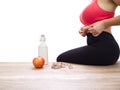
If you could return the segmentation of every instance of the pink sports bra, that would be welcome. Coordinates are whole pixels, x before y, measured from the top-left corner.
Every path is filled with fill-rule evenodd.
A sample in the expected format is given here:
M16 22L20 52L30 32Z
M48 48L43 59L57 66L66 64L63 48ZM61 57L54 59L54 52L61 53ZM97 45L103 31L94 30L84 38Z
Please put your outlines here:
M89 25L98 21L110 18L114 17L114 12L112 12L106 11L99 7L98 3L97 5L97 0L92 0L91 4L86 7L83 11L80 16L80 21L85 25Z

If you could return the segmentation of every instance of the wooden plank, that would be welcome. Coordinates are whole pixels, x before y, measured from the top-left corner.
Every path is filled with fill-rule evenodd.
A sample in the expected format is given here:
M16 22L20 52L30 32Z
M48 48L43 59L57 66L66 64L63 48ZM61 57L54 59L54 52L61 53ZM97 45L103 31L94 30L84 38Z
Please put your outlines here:
M73 64L73 69L69 69L68 67L59 69L51 69L51 65L52 63L47 64L49 65L45 65L43 69L35 69L32 64L33 63L27 62L7 62L1 62L0 65L0 90L120 90L120 62L117 63L117 64L109 66L95 66L83 65L79 65Z

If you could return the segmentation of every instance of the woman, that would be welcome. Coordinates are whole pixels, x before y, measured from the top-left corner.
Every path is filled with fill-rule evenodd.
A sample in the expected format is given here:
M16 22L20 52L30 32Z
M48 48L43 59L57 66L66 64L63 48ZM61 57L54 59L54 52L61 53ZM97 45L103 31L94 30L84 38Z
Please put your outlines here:
M113 26L120 25L120 15L115 17L114 15L115 13L116 8L120 5L120 0L92 0L90 4L85 8L80 16L80 18L81 22L85 25L80 29L79 33L83 36L87 36L87 46L85 46L73 49L68 51L61 54L57 57L57 62L65 62L78 64L93 65L111 65L116 63L119 57L120 52L119 47L116 41L112 35L111 32L111 26Z

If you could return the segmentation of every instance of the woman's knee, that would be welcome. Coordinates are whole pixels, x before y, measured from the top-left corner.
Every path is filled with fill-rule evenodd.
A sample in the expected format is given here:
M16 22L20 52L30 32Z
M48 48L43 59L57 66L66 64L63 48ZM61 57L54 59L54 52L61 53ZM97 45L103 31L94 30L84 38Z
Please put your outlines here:
M62 61L59 55L57 58L57 62L61 62Z
M66 58L67 58L65 54L63 53L64 54L60 54L57 58L57 62L65 62Z

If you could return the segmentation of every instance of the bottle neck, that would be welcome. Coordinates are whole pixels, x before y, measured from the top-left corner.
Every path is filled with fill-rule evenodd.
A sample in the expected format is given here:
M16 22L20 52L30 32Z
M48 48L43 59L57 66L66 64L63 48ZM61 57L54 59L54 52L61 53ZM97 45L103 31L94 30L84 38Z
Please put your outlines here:
M45 35L41 35L40 42L42 46L46 44L46 42L45 44L46 40Z
M40 42L45 43L45 40L41 40Z
M43 39L41 42L40 40L40 45L46 45L46 43Z

